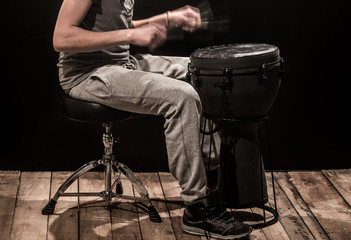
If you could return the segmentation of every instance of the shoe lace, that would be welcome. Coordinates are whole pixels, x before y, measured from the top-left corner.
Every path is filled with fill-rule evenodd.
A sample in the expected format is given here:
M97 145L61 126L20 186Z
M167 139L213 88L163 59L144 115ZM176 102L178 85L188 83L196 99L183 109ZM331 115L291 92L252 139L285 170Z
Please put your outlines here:
M226 209L225 209L223 210L222 210L216 218L218 220L221 222L229 223L235 221L233 216L230 212L226 211Z

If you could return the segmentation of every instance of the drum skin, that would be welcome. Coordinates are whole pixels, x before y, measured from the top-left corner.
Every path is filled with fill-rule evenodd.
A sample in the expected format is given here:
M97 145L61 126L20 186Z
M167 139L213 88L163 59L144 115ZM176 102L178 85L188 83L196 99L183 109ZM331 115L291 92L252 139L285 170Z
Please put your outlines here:
M281 61L278 48L272 45L264 44L231 44L225 45L213 46L196 50L190 57L189 74L191 77L191 83L197 91L201 99L203 107L203 112L207 115L216 118L253 118L267 115L277 95L280 85Z

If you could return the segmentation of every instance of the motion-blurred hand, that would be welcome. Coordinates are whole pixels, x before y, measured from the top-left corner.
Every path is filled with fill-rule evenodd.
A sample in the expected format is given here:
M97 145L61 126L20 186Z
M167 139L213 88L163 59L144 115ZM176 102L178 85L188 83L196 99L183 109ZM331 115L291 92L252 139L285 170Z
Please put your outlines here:
M167 34L167 30L165 26L164 25L156 24L148 24L141 27L135 28L133 32L131 43L134 45L142 47L148 47L150 51L153 51L164 43L166 39Z
M201 26L201 18L199 9L196 8L188 5L187 6L171 11L168 12L168 18L170 27L171 26L180 27L185 31L193 32Z

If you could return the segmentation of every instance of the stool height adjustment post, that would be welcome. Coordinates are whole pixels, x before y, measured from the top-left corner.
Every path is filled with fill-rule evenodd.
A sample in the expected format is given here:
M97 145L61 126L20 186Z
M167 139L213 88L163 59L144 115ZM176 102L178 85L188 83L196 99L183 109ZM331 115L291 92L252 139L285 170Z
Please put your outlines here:
M107 201L111 201L114 196L115 198L115 194L112 192L111 183L111 175L112 161L114 161L113 150L113 145L115 141L113 136L112 133L112 123L103 123L104 132L103 135L102 139L104 146L104 152L103 159L102 159L105 171L105 191L104 191L100 193L100 197L101 197Z

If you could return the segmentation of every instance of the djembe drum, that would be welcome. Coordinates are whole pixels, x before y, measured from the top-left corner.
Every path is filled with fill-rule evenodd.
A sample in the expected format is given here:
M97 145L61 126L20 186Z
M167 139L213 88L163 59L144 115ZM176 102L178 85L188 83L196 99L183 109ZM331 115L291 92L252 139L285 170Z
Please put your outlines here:
M188 77L201 99L205 118L213 120L220 131L222 141L218 183L221 201L225 206L235 208L261 206L268 202L265 173L262 158L260 139L258 132L261 121L268 119L267 115L278 93L283 71L283 61L276 46L265 44L229 44L198 49L191 54L188 69Z

